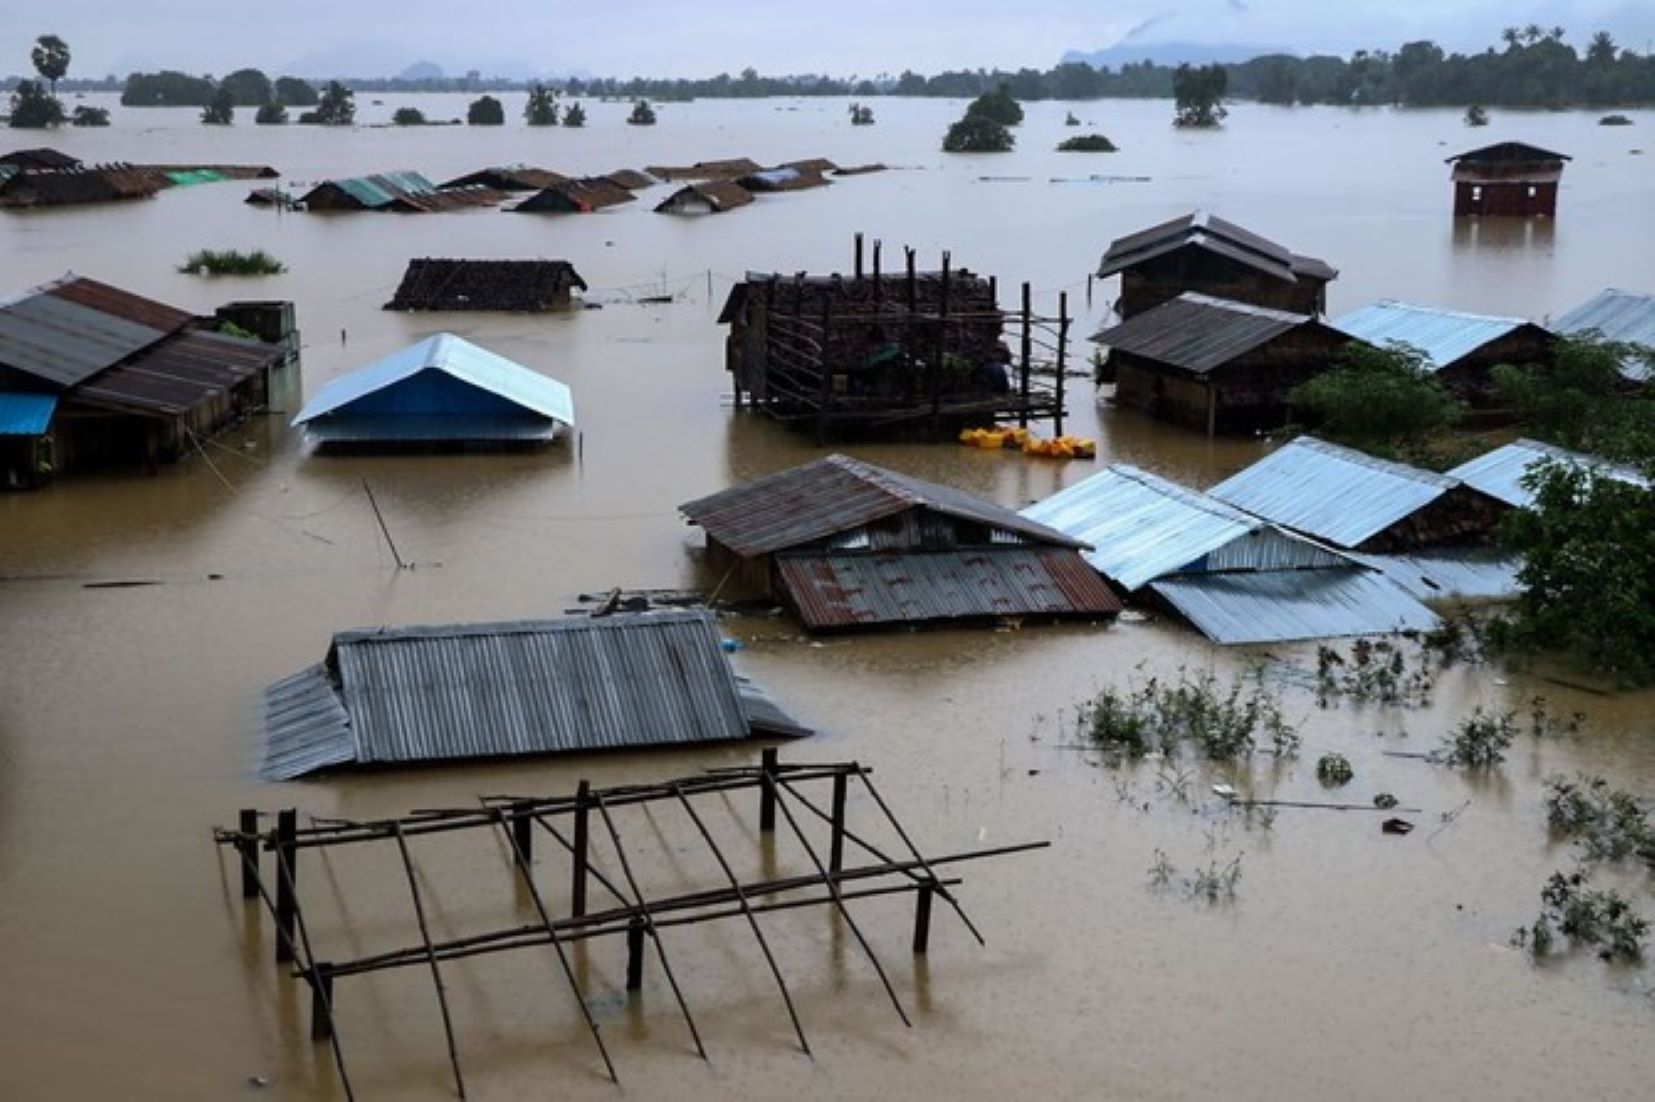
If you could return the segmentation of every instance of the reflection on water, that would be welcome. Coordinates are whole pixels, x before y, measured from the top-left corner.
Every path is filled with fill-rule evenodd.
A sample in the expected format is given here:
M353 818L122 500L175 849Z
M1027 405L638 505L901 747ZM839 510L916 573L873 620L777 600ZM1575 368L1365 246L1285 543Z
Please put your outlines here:
M1383 297L1540 318L1611 286L1645 284L1655 203L1615 135L1584 114L1501 115L1502 135L1574 152L1556 222L1452 224L1437 143L1459 135L1457 112L1236 109L1217 134L1174 133L1165 102L1088 106L1121 150L1089 172L1151 177L1132 187L1046 181L1079 175L1072 155L1054 154L1067 104L1031 104L1013 155L946 158L935 147L959 103L889 101L874 127L849 128L843 101L674 103L647 134L620 124L628 105L592 103L586 130L199 127L195 112L120 110L108 131L65 130L52 141L86 160L270 161L292 180L406 167L443 179L486 164L533 162L571 173L739 155L774 162L813 154L900 167L698 221L653 216L651 197L594 216L544 218L495 212L320 218L245 207L240 184L191 187L118 208L0 216L7 293L73 270L201 311L236 297L293 297L305 339L302 392L444 327L565 381L575 390L580 436L535 454L315 457L288 424L300 394L159 477L92 476L0 501L0 884L0 1096L20 1098L223 1098L259 1073L279 1099L340 1097L325 1052L307 1041L307 1002L253 941L206 834L251 805L360 817L471 803L480 792L559 792L748 761L747 749L439 767L268 787L253 780L255 706L262 686L321 658L332 632L363 625L546 616L609 586L710 585L677 503L821 455L806 438L728 406L717 306L745 270L848 270L854 230L998 276L1007 296L1030 279L1041 310L1063 289L1075 304L1109 239L1201 206L1335 264L1334 315ZM909 968L907 904L872 900L858 913L907 1003L928 1011L913 1030L894 1029L882 988L831 916L804 910L765 917L817 1057L801 1060L745 932L720 925L668 934L713 1058L695 1061L654 971L641 1003L618 998L625 959L612 945L576 949L594 1001L607 1008L625 1089L646 1097L1094 1096L1381 1097L1640 1096L1655 1066L1638 974L1610 975L1586 958L1536 972L1503 946L1568 853L1549 847L1536 788L1547 772L1591 770L1641 792L1655 787L1650 695L1602 697L1530 676L1482 671L1451 675L1426 712L1325 711L1289 688L1289 712L1307 721L1305 758L1271 781L1283 797L1316 798L1314 756L1336 748L1356 765L1355 796L1390 790L1425 812L1408 839L1385 838L1368 815L1285 810L1271 828L1221 827L1205 791L1229 773L1198 769L1189 807L1156 798L1153 768L1125 778L1132 800L1070 743L1074 704L1100 686L1187 666L1228 675L1267 657L1310 667L1313 647L1227 652L1166 621L805 641L790 620L730 620L743 667L821 734L788 757L865 760L921 845L941 851L1049 837L1049 852L966 867L962 899L990 940L982 949L940 916L928 960ZM552 960L488 958L447 969L469 1084L476 1096L614 1098ZM605 308L540 317L382 312L410 256L560 256L572 260ZM446 1097L441 1029L427 983L380 977L341 986L340 1032L366 1097ZM1382 751L1427 749L1473 704L1523 710L1536 693L1592 715L1593 737L1521 748L1489 785ZM1109 406L1076 381L1069 430L1099 439L1099 454L1205 487L1260 453L1256 440L1203 438ZM322 953L359 955L410 937L401 873L344 855L311 865ZM950 445L852 444L844 451L1020 506L1096 469ZM441 937L522 911L522 896L499 853L458 854L420 849ZM1187 870L1211 860L1221 828L1246 868L1236 904L1212 911L1144 891L1154 849ZM290 270L265 281L189 279L171 268L201 246L270 249ZM742 875L776 875L801 859L784 844L744 845ZM396 570L360 487L371 483L409 570ZM639 870L662 892L685 878L676 856ZM1100 286L1074 333L1101 327L1114 285ZM152 577L161 586L91 590L82 581ZM428 116L462 115L465 97L432 97ZM541 884L559 899L567 883L548 859ZM663 285L680 295L668 306L633 302ZM386 95L365 122L409 101Z

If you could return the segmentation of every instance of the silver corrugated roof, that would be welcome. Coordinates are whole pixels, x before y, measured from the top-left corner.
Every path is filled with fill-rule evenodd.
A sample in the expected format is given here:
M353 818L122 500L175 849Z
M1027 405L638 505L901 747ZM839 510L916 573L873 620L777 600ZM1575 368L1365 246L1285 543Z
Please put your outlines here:
M1575 335L1595 332L1608 340L1641 347L1647 354L1655 355L1655 295L1609 288L1557 318L1552 329L1560 334ZM1655 373L1650 361L1634 354L1622 361L1621 374L1632 380L1646 383Z
M1524 508L1532 506L1534 494L1522 484L1522 479L1532 467L1547 462L1558 462L1571 466L1588 468L1603 476L1647 487L1648 481L1632 469L1612 464L1602 459L1526 438L1521 438L1452 469L1448 474L1485 493L1515 507Z
M1337 277L1337 271L1320 259L1295 254L1278 244L1219 217L1197 211L1118 239L1109 246L1097 274L1106 277L1150 259L1189 245L1212 251L1286 281L1294 282L1299 274L1326 281Z
M1067 547L1082 546L1070 537L968 493L900 474L838 453L684 504L679 509L694 523L738 555L752 557L811 543L917 507L1024 536L1033 541Z
M1480 348L1530 323L1520 319L1480 315L1415 305L1392 300L1383 300L1332 320L1329 324L1336 329L1378 347L1401 343L1421 352L1431 370L1440 371Z
M1359 567L1341 569L1168 576L1152 583L1150 588L1211 639L1222 644L1266 643L1329 637L1376 634L1407 630L1428 630L1438 625L1437 616L1385 576Z
M1210 495L1272 522L1327 541L1340 548L1354 548L1461 484L1457 479L1382 459L1303 435L1208 490Z
M1503 600L1515 598L1522 590L1517 575L1523 564L1519 558L1484 548L1466 548L1393 555L1358 555L1354 557L1380 571L1408 592L1422 600Z
M345 762L390 763L702 743L746 738L762 725L750 720L710 612L672 611L631 616L391 628L342 632L335 636L325 674L319 666L277 684L266 695L267 776L278 779Z
M1317 324L1311 317L1190 292L1186 293L1095 334L1091 339L1110 348L1197 373L1207 373L1299 326Z
M1023 510L1023 515L1090 544L1093 549L1082 554L1094 568L1127 590L1136 590L1156 578L1180 571L1266 570L1348 566L1350 560L1211 497L1125 464L1112 466Z
M71 387L164 338L164 332L50 293L33 293L0 306L0 364L60 387Z

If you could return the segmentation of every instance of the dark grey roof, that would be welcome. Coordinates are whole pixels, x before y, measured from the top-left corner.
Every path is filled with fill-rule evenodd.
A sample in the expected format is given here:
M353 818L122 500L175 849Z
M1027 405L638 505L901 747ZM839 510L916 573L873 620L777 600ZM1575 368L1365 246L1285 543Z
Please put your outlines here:
M744 707L742 690L722 650L714 618L703 611L670 611L640 615L360 630L337 633L326 664L277 683L266 692L264 777L281 780L340 763L403 763L526 754L694 744L746 738L755 732L796 733L803 728L765 726Z
M684 504L679 509L713 538L742 557L753 557L808 544L918 507L1022 536L1036 542L1065 547L1086 546L1070 537L968 493L901 474L839 454L833 455Z
M1321 325L1311 317L1188 292L1094 335L1092 339L1111 348L1196 373L1207 373L1287 332L1305 325Z
M1463 162L1492 163L1522 163L1572 160L1570 156L1517 141L1506 141L1482 147L1448 157L1444 162L1452 164Z
M1118 239L1109 246L1097 274L1106 277L1178 249L1191 246L1210 251L1288 282L1293 282L1301 275L1324 281L1335 279L1338 271L1320 259L1294 253L1279 244L1228 221L1202 212L1192 213Z
M165 332L47 292L36 291L0 306L0 364L60 387L72 387L133 354L161 340Z

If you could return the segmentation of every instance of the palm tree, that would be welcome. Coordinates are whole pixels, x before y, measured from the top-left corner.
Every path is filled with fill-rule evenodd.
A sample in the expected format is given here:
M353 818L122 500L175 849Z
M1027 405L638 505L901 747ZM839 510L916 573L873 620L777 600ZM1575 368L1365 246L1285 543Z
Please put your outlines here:
M1592 37L1587 53L1587 60L1593 65L1605 65L1613 63L1618 54L1618 49L1610 33L1606 31L1599 31Z
M56 35L44 35L39 37L31 52L31 59L35 68L42 78L48 81L54 96L56 81L65 75L70 63L70 50L66 42Z
M1511 26L1503 29L1501 33L1501 37L1509 49L1515 49L1520 44L1521 34L1517 27Z
M1544 36L1542 29L1537 23L1530 23L1523 28L1523 37L1526 43L1530 45L1538 43Z

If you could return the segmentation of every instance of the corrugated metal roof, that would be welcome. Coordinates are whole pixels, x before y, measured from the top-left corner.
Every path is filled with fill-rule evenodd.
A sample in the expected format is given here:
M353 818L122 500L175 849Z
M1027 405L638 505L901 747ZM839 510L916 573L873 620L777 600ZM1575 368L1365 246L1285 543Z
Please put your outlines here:
M307 403L293 422L297 427L342 410L357 401L428 370L440 372L469 385L498 396L532 412L567 425L574 425L573 395L566 385L448 333L440 333L328 383ZM392 425L395 419L387 415L385 422Z
M1385 576L1359 567L1344 570L1330 569L1163 577L1149 586L1204 634L1222 644L1261 643L1430 629L1438 625L1437 616Z
M109 314L54 294L35 292L0 307L0 364L59 387L69 388L162 339L164 331Z
M1308 316L1246 304L1190 292L1186 293L1095 334L1092 340L1117 350L1203 375L1302 325L1320 324Z
M51 296L85 306L107 315L167 333L176 332L196 320L193 314L168 305L83 276L70 274L39 289Z
M1529 324L1522 319L1487 316L1414 305L1393 300L1382 300L1330 321L1331 327L1378 347L1399 343L1415 348L1424 355L1427 364L1433 371L1440 371L1487 344Z
M1522 484L1522 479L1531 467L1547 462L1557 462L1591 469L1604 476L1647 487L1648 481L1633 469L1613 464L1596 457L1571 451L1535 440L1521 438L1452 469L1448 474L1489 495L1515 507L1527 508L1533 505L1533 493Z
M1460 483L1456 479L1374 457L1303 435L1208 490L1209 495L1270 521L1345 548L1355 547L1430 503Z
M782 586L807 629L827 630L897 624L913 625L1008 616L1100 617L1114 615L1122 608L1119 599L1073 549L1010 546L963 551L874 554L780 555L776 562Z
M1318 258L1295 254L1278 244L1224 219L1197 211L1118 239L1111 243L1100 265L1098 277L1107 277L1146 261L1187 246L1193 246L1218 254L1287 282L1295 282L1300 274L1325 281L1337 278L1337 270Z
M1473 600L1502 600L1515 598L1522 590L1517 575L1522 565L1519 558L1483 548L1434 550L1430 552L1389 555L1354 555L1357 560L1377 569L1408 592L1422 600L1452 599Z
M719 180L690 183L671 194L653 209L658 213L693 213L701 211L708 213L718 213L753 203L753 196L746 188L735 182Z
M277 364L286 354L282 346L205 331L192 331L170 337L112 369L88 381L71 394L75 402L143 413L175 415L195 408Z
M679 509L720 543L743 557L754 557L810 543L917 507L1024 536L1034 541L1068 547L1080 547L1083 543L1002 507L959 490L916 479L837 453L685 504Z
M44 434L49 427L57 405L57 395L5 392L0 392L0 436L34 436Z
M453 444L470 442L527 443L553 441L563 429L559 422L534 414L525 413L517 416L478 414L400 414L393 417L378 415L353 415L346 413L320 417L307 423L306 432L318 444L387 444L398 443Z
M1114 465L1023 510L1021 514L1092 545L1083 556L1096 570L1127 590L1136 590L1156 578L1182 571L1266 570L1349 566L1349 559L1275 527L1221 501L1127 465Z
M342 762L399 763L527 754L681 745L749 738L760 726L744 709L741 689L721 647L713 615L704 612L674 611L600 618L393 628L338 633L330 653L331 678L309 669L270 688L266 707L267 775L289 777Z
M1517 141L1507 141L1493 144L1448 157L1444 161L1449 164L1465 161L1478 161L1496 163L1520 163L1538 161L1563 161L1572 160L1570 156Z
M1609 288L1557 318L1551 329L1560 334L1577 335L1595 332L1607 340L1638 346L1655 356L1655 295ZM1646 359L1633 355L1622 361L1621 371L1624 376L1637 382L1647 382L1655 373L1655 368Z
M565 213L590 212L610 206L632 201L636 198L630 190L605 177L589 177L565 181L542 189L510 209L519 212Z

